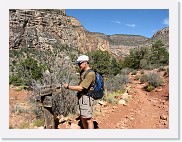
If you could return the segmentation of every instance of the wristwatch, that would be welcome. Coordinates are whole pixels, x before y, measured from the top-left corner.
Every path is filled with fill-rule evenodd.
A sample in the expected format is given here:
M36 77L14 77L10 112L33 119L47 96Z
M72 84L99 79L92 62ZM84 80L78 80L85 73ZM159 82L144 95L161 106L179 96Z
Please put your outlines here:
M66 88L67 89L69 89L69 83Z

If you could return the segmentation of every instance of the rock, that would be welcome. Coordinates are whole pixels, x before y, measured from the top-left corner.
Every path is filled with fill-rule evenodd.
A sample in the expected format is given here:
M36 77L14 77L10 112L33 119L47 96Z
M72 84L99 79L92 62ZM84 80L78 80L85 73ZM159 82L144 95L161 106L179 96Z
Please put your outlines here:
M118 109L118 107L117 106L113 106L113 109Z
M135 119L132 117L128 119L131 120L131 121Z
M119 100L118 104L125 105L126 103L126 101L124 100Z
M44 129L44 127L42 126L40 127L37 128L39 129Z
M167 120L167 115L166 117L163 113L160 117L160 119L165 120Z
M105 106L107 103L108 102L102 101L97 102L101 105Z
M155 92L161 92L162 90L162 88L159 88L155 89Z

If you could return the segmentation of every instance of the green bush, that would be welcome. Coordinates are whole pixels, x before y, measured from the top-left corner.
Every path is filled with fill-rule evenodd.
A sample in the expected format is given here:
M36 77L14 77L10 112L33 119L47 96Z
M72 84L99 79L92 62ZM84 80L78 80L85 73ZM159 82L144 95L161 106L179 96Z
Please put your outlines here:
M43 65L39 64L37 60L36 60L31 57L27 57L29 58L23 59L19 62L15 64L17 72L13 73L12 72L9 78L9 83L14 85L17 86L21 86L25 85L26 86L30 86L32 82L32 80L37 80L41 78L42 76L42 72L43 72L45 67Z
M131 73L131 75L136 75L137 73L136 69L135 71L134 69Z
M147 82L149 87L149 90L151 90L152 86L155 88L161 85L163 82L159 75L156 73L152 72L152 73L145 74L140 76L140 82L143 83Z
M120 95L121 95L122 92L120 91L115 91L117 92L113 92L105 95L103 99L105 101L112 104L117 104L118 102L119 101L115 98Z
M140 76L140 82L143 83L147 82L148 80L148 75L146 74L144 74Z
M21 123L19 128L22 129L28 129L30 126L28 122L23 122Z
M38 127L43 126L44 126L44 119L37 119L35 120L33 125Z
M105 91L106 89L109 93L114 92L120 91L124 90L124 85L128 83L130 81L128 75L119 74L116 76L111 76L105 79L104 81L104 85Z
M130 52L130 53L126 58L125 56L124 62L124 66L127 67L135 69L152 69L157 68L162 65L168 65L169 63L169 54L167 50L162 42L162 41L159 40L153 43L152 42L152 47L150 48L143 47L131 49Z
M154 86L150 85L148 85L146 89L146 90L150 92L154 90L156 88Z
M96 70L100 73L107 76L116 75L119 73L123 66L122 63L117 60L115 60L117 59L113 57L106 51L105 51L95 50L97 51L89 52L87 54L90 58L90 64L92 68Z
M148 77L147 76L148 80L148 84L152 86L157 87L161 85L162 81L159 75L155 73L150 73L147 75Z

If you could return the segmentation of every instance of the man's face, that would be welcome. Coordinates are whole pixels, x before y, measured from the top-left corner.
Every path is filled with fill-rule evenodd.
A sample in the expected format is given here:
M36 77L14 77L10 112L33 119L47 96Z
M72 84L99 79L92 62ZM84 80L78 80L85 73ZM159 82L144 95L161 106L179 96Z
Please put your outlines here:
M78 64L79 67L82 71L85 67L85 63L87 63L83 61L79 63Z

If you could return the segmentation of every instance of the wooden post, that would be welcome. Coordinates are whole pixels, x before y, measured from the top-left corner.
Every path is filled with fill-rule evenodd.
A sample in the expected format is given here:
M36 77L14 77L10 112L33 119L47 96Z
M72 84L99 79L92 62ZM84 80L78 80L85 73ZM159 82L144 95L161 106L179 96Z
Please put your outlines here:
M41 103L43 108L45 123L45 129L56 129L57 126L55 117L52 107L53 106L52 102L53 104L52 96L59 92L59 85L58 87L55 85L45 85L47 86L42 86L38 89L40 89L39 96L36 97L36 101Z
M55 124L54 115L52 111L52 107L43 107L44 109L45 123L45 128L48 129L55 129Z

